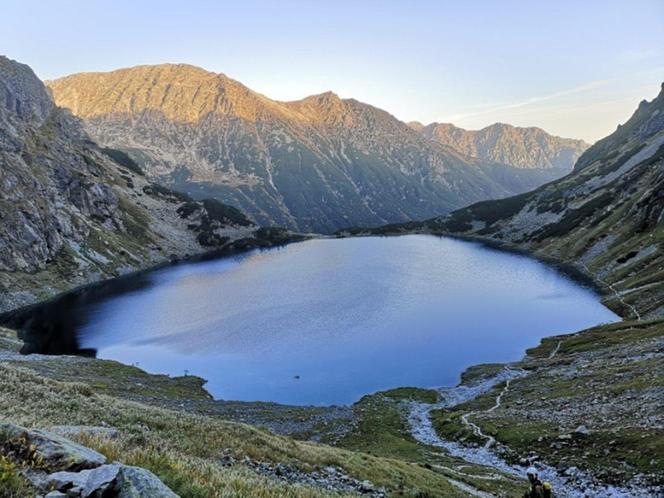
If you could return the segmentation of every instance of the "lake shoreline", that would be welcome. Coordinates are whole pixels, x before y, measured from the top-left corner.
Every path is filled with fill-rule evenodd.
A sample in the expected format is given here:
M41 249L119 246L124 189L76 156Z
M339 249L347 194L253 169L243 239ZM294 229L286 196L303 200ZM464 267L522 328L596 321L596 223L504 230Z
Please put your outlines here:
M195 263L212 260L221 259L235 255L245 254L257 248L251 248L247 250L237 250L208 253L176 262L171 262L159 265L112 279L79 287L50 300L46 301L10 312L12 316L2 315L4 325L14 328L22 328L15 326L22 320L24 320L41 307L55 303L64 296L76 296L122 282L160 269L185 263ZM433 236L439 238L459 239L468 242L475 242L500 252L514 253L522 256L531 257L528 252L517 248L507 248L503 245L498 244L472 237L458 237L450 234L422 233L421 235ZM566 269L564 274L585 287L596 291L600 288L579 272L574 273L571 268L535 257L534 259L544 263L548 266L557 270ZM54 354L77 355L82 356L91 355L86 351L79 350L75 353L67 351ZM297 406L332 406L340 403L323 403L310 405L303 404ZM374 238L375 234L359 234L347 238L353 238L363 236ZM431 386L452 385L446 381L440 384L435 383L422 385ZM462 377L468 368L472 368L474 364L470 364L458 373ZM306 240L328 239L329 237L308 237ZM370 395L383 389L375 391L369 390L361 395ZM352 406L353 401L341 403L345 406ZM232 397L220 397L227 400L237 399ZM43 351L33 349L31 352L43 353ZM400 233L394 235L414 235ZM204 374L200 376L207 382ZM291 242L278 245L285 246ZM529 348L535 344L529 344ZM542 336L541 340L547 338ZM26 338L21 334L22 339ZM254 398L260 400L264 398ZM123 363L120 358L119 362ZM275 402L279 404L285 403Z
M68 296L75 296L116 283L146 275L159 270L184 264L196 263L236 256L259 250L268 250L307 240L324 238L324 236L313 236L309 234L291 234L290 240L273 242L260 240L240 247L233 244L221 248L203 252L197 254L172 257L162 262L138 269L109 278L89 282L55 294L46 299L36 301L30 304L0 312L0 326L11 328L16 328L12 323L46 305L55 303Z

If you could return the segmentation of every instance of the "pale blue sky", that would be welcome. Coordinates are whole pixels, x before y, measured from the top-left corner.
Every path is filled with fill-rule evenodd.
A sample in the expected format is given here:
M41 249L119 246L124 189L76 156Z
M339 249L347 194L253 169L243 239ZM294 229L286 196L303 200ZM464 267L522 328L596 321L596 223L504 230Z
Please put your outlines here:
M537 125L555 134L593 141L613 131L619 122L625 122L640 100L654 98L664 77L664 0L584 1L436 1L318 0L170 1L166 0L64 1L2 0L0 53L30 65L42 79L48 79L76 72L107 70L134 65L183 61L225 74L274 99L289 100L328 90L381 107L403 120L452 122L472 130L500 120L522 126Z

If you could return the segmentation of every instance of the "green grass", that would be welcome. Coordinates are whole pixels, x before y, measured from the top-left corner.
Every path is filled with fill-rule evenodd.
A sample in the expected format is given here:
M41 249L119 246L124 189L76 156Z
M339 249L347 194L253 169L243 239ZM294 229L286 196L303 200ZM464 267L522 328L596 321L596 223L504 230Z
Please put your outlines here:
M466 412L459 410L447 410L441 409L439 410L433 410L430 415L433 426L439 436L444 439L449 440L462 441L468 443L475 443L480 444L486 441L475 435L474 432L462 423L461 416Z
M13 462L4 456L0 454L0 498L24 498L31 495L34 491L29 486L25 479L19 474L19 470Z
M211 397L203 387L205 380L195 376L186 376L174 377L156 374L150 374L136 367L109 360L101 360L81 358L76 361L75 368L57 358L36 362L26 362L24 366L52 379L68 382L74 382L84 379L86 384L97 392L121 398L134 398L138 397L153 398L163 400L209 400Z
M528 355L539 358L547 357L558 341L562 341L558 354L569 354L600 350L612 346L627 345L644 340L657 338L664 335L664 318L647 321L624 321L613 324L603 325L570 335L545 338L539 346L527 350Z

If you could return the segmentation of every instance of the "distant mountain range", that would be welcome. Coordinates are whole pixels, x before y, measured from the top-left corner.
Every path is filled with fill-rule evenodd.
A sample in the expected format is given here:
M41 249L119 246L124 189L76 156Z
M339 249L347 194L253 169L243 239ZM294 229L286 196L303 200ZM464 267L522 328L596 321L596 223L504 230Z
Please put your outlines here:
M475 131L464 130L449 123L432 123L426 126L416 122L410 122L410 126L428 138L449 146L466 156L475 157L481 160L498 162L521 168L558 169L567 174L571 170L575 162L590 145L581 140L563 138L551 135L537 127L517 127L502 123L497 123Z
M47 83L56 102L84 120L87 132L102 145L124 151L143 168L150 179L199 198L213 197L243 210L258 223L279 225L302 231L330 232L349 226L366 226L428 218L483 199L499 198L526 191L568 173L583 143L554 138L542 132L503 132L492 150L488 137L472 147L444 140L427 127L418 131L384 111L352 99L342 99L330 92L291 102L274 101L221 74L215 74L193 66L167 64L123 69L106 73L81 73ZM536 151L522 152L533 140L541 145Z

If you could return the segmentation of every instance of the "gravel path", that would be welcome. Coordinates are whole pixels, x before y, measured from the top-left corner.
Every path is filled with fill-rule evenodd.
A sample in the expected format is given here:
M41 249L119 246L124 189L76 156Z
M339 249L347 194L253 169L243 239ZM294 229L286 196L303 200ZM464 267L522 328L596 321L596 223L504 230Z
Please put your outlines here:
M509 475L524 478L527 465L515 465L509 463L491 449L495 444L495 438L485 435L477 425L469 421L468 417L476 412L471 412L462 416L462 421L471 427L476 434L489 440L485 445L477 447L465 446L455 441L442 440L436 432L431 421L430 412L437 409L452 408L488 392L496 386L504 382L505 386L496 397L496 403L485 412L495 411L500 406L504 395L509 391L509 387L512 382L528 375L526 371L507 366L494 376L471 385L463 385L452 388L439 389L443 401L435 404L429 404L413 401L409 402L409 415L408 420L413 437L421 443L445 449L450 454L474 464L488 466ZM552 483L557 496L561 498L583 498L587 496L601 496L605 498L642 498L649 495L648 491L641 489L629 489L603 485L585 473L575 468L569 468L563 476L555 468L539 463L535 463L541 479ZM560 342L549 357L553 358L559 349ZM473 496L483 496L479 490L473 490Z

